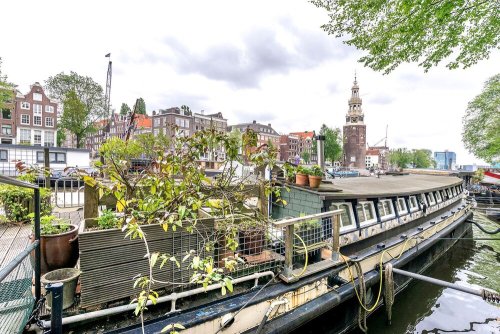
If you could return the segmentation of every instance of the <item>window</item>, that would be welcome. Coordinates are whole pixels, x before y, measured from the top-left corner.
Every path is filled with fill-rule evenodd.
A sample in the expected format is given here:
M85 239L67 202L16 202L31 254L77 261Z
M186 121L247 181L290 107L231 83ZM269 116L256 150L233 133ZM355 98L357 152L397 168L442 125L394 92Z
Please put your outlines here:
M448 197L448 199L451 199L452 198L452 194L450 189L449 188L447 189L446 190Z
M185 120L184 126L187 128L189 128L189 122L190 124L189 120Z
M39 130L34 130L34 145L41 145L41 131Z
M65 163L66 161L66 153L60 152L49 152L49 161L52 163ZM42 151L38 151L37 154L37 162L39 163L43 163L44 161L44 152Z
M30 103L28 102L21 102L21 109L29 110L30 108Z
M161 122L161 119L159 118L155 118L154 121L154 126L156 127L160 126Z
M435 194L435 196L437 203L441 203L442 201L442 199L440 191L436 191Z
M429 205L435 205L436 203L436 201L432 192L431 192L427 194L427 197Z
M456 195L455 187L452 187L451 190L454 198Z
M11 110L7 108L3 108L5 109L2 109L2 118L5 119L11 119L12 116L11 111Z
M154 129L153 131L153 135L156 136L158 136L159 132L159 129Z
M36 116L36 114L33 118L33 124L37 126L41 126L42 124L42 117L40 116Z
M343 211L340 216L340 231L344 231L353 228L355 228L355 224L353 216L353 214L350 203L333 203L332 205L331 203L329 210L335 210L339 209Z
M402 215L408 213L408 212L404 198L398 198L397 201L397 210L400 215Z
M376 218L374 206L372 202L359 202L359 203L356 207L356 209L358 216L359 221L361 226L364 225L371 223L376 222Z
M44 146L54 146L54 132L50 131L45 131Z
M37 104L33 104L33 113L34 115L38 115L41 116L42 112L42 105Z
M30 124L30 115L25 114L21 114L21 124L28 125Z
M378 203L378 208L381 220L388 219L396 216L395 215L395 214L391 200L387 199L383 199L385 200L380 200Z
M54 107L49 105L46 105L45 107L45 111L49 113L53 113L54 111Z
M6 150L0 150L0 161L8 161L8 151Z
M45 126L48 127L54 127L54 119L51 117L45 117Z
M418 199L422 206L424 204L428 206L429 206L429 205L426 199L424 194L419 194L418 197Z
M30 145L31 143L31 130L29 129L20 129L20 144L26 144Z
M7 135L11 135L12 133L12 126L10 125L2 125L2 134Z
M33 100L36 101L42 101L42 94L40 93L33 93Z

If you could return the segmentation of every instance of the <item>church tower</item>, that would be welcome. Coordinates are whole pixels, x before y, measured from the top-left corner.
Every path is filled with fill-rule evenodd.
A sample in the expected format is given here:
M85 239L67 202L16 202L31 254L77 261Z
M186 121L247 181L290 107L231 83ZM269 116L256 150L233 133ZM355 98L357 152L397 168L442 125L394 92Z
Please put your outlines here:
M362 101L359 95L359 87L357 81L356 74L355 79L351 89L352 93L348 103L349 108L346 117L346 123L343 127L343 149L344 157L343 161L345 167L350 167L362 169L365 169L366 137L366 126L364 123L364 115L362 109Z

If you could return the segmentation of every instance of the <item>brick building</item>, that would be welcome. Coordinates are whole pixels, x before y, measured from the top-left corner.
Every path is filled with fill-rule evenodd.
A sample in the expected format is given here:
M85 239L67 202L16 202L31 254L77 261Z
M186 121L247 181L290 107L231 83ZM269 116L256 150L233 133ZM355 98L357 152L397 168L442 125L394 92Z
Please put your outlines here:
M279 159L280 161L296 163L301 158L298 154L298 147L299 137L295 135L280 135L280 143L279 152L280 154Z
M12 98L7 101L4 104L1 109L0 120L1 131L0 134L0 144L16 144L16 126L15 119L16 121L15 113L16 105L14 97L15 97L16 93L15 89L9 90ZM0 89L5 89L7 88L0 87Z
M170 108L157 110L159 112L153 111L152 122L152 131L155 136L159 135L161 133L167 135L168 137L179 136L190 136L193 132L194 125L193 124L193 117L192 112L183 110L178 107L174 107ZM172 132L174 131L173 125L176 125L177 127L176 133Z
M24 95L17 91L15 99L15 111L11 118L14 120L12 132L15 133L15 144L42 146L56 146L57 130L57 117L58 103L47 97L41 85L37 82L31 86L30 91ZM2 127L2 132L5 119L3 116Z
M313 148L313 142L315 134L314 131L306 131L302 132L293 132L289 134L298 137L297 150L297 155L303 159L306 152L309 157L308 163L317 163L317 152Z
M343 163L345 167L350 167L362 169L365 169L366 137L366 126L364 123L364 114L362 108L362 100L359 95L359 87L355 76L355 79L351 90L351 97L348 101L349 108L346 117L346 123L343 127L343 153L344 151Z
M232 131L232 129L237 129L242 132L246 131L248 128L252 130L257 133L257 146L262 146L260 145L271 143L274 147L279 148L280 146L280 136L272 127L270 123L266 125L264 124L258 123L254 119L252 123L243 123L229 126L227 131Z

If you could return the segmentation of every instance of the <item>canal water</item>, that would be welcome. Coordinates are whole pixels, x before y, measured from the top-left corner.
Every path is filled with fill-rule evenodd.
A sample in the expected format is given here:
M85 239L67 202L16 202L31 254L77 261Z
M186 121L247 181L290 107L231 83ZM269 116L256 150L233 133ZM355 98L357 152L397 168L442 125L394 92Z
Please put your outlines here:
M500 333L500 306L484 301L479 297L463 293L452 289L439 287L428 283L414 281L403 292L397 295L393 307L392 326L386 325L386 315L383 307L368 318L367 325L369 334L430 333ZM500 291L500 240L459 240L457 244L425 271L424 275L470 287L480 286ZM334 333L328 329L328 314L325 314L304 327L303 333ZM481 222L486 229L491 230L498 228L498 224L488 220L484 215L475 214L475 220ZM474 226L473 231L473 238L499 238L499 235L487 235ZM357 329L353 333L363 333Z

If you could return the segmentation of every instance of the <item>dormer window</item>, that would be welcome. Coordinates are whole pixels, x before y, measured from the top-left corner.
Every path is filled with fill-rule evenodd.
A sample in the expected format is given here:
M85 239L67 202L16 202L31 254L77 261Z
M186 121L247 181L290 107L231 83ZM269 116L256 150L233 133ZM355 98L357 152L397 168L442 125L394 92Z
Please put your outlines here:
M33 100L36 101L42 101L42 94L40 93L33 93Z

